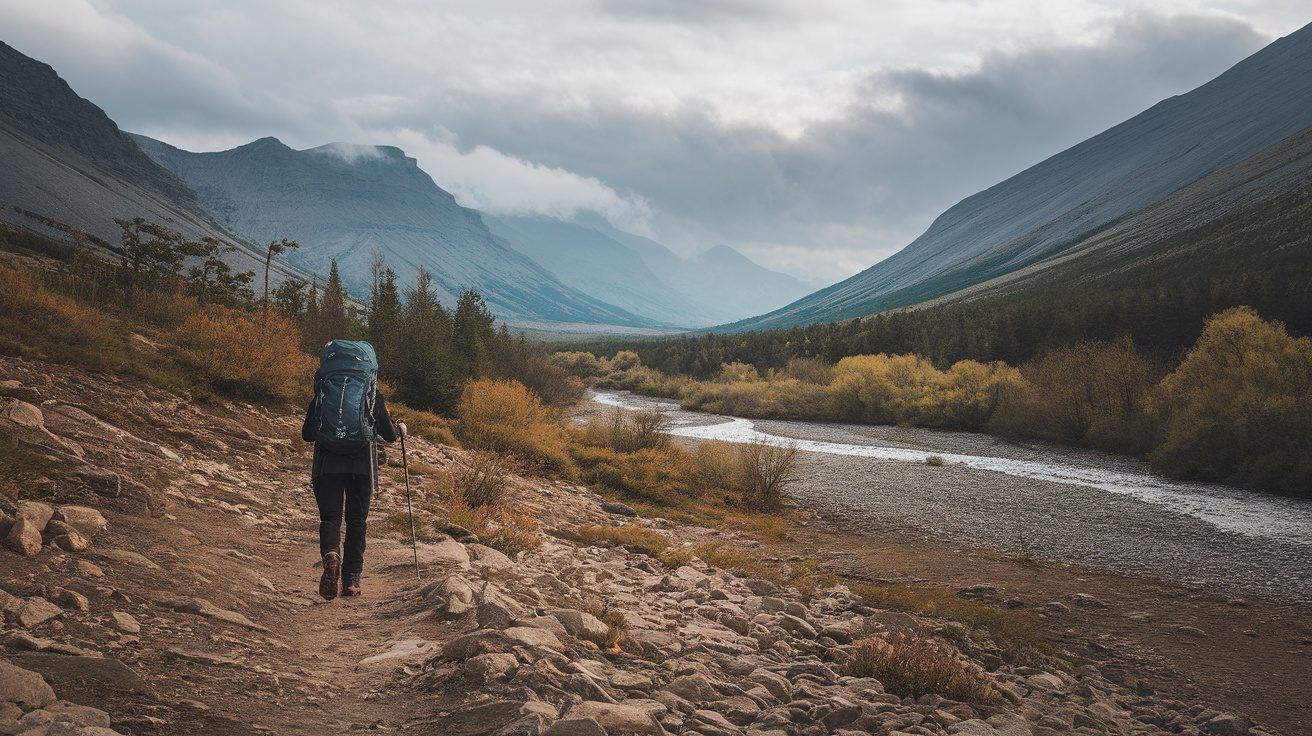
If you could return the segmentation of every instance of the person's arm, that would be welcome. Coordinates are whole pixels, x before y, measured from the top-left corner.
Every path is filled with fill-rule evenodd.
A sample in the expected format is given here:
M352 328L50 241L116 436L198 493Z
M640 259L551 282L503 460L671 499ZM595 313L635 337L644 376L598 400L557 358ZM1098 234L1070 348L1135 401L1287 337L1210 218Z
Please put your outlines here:
M317 412L315 411L317 403L316 398L311 398L309 406L307 408L306 414L302 429L302 439L307 442L315 442L315 424L317 424Z
M378 392L374 408L374 420L377 436L387 442L395 442L403 433L404 423L399 425L392 422L383 395Z

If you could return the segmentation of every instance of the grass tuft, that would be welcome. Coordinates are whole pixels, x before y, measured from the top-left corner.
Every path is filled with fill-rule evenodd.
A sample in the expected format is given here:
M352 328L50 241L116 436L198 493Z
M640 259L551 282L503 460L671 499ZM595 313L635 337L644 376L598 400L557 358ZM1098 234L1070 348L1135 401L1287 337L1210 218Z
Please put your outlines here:
M873 637L860 641L852 651L852 657L839 670L840 674L857 677L872 677L880 681L887 692L900 696L919 696L932 693L957 701L988 704L998 700L999 696L988 677L976 667L965 662L958 652L945 643L926 638L896 633L885 638Z

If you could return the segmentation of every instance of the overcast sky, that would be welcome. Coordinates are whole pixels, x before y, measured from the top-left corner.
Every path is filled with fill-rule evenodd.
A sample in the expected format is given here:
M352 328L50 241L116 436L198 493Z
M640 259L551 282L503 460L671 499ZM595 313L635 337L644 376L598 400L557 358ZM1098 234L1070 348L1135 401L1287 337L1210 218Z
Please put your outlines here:
M400 146L463 204L495 213L602 214L618 227L656 238L685 255L724 243L773 268L826 283L852 275L905 246L948 206L1169 97L1200 85L1266 44L1312 21L1306 0L453 0L0 0L0 40L52 66L82 95L102 107L120 126L193 151L223 150L270 134L299 149L336 141Z

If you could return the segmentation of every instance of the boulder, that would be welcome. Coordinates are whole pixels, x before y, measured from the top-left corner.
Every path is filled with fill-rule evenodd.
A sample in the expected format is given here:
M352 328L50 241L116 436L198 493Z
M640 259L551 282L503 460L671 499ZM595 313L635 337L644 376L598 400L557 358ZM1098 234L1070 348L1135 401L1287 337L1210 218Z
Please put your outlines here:
M514 654L504 653L487 653L471 657L463 662L461 668L465 673L477 681L485 683L503 681L513 674L520 664Z
M705 676L697 674L678 676L662 689L694 704L714 701L720 698L720 694Z
M663 736L665 732L658 719L660 715L665 713L665 706L653 700L629 700L619 703L607 703L596 701L586 701L573 705L566 714L566 719L581 719L590 718L596 721L609 736L617 736L633 734L651 734L655 736Z
M556 635L550 631L535 627L514 626L501 632L512 641L530 647L540 647L557 651L562 651L565 647Z
M1202 725L1202 732L1211 736L1246 736L1250 734L1253 723L1244 718L1226 713L1220 713Z
M77 552L87 550L90 546L90 540L85 537L76 530L70 529L65 533L54 536L50 542L58 548L68 552Z
M617 502L606 502L601 504L601 510L607 513L633 518L639 516L638 512L630 506Z
M118 630L128 634L139 634L141 630L139 622L131 614L124 612L116 611L111 614L115 626Z
M18 608L14 616L15 622L21 627L31 629L51 619L61 616L64 612L61 608L43 598L34 596L23 600L22 604Z
M65 505L59 508L55 513L53 518L67 524L75 529L88 539L92 539L101 532L107 529L108 523L104 516L96 509L84 506Z
M5 539L5 543L8 548L25 556L32 556L38 554L42 547L42 530L44 523L39 526L29 518L19 517L12 525Z
M515 619L515 615L503 605L496 603L482 603L477 609L476 616L479 627L485 629L502 629L509 628Z
M51 687L39 673L13 665L0 659L0 702L11 702L27 709L42 708L56 701L56 695Z
M568 633L578 639L585 639L600 644L604 642L607 637L609 630L609 626L588 612L570 609L555 609L547 611L549 615L557 619Z
M37 728L50 724L65 724L83 729L90 728L101 728L108 729L110 725L110 717L105 711L64 701L56 701L40 710L32 711L19 720L24 730Z
M476 543L469 543L464 546L471 560L472 567L484 575L503 576L516 573L518 569L518 565L503 553L493 548Z
M55 512L54 507L42 502L26 500L16 503L16 517L20 519L26 519L35 525L39 531L43 532L47 524L52 518Z

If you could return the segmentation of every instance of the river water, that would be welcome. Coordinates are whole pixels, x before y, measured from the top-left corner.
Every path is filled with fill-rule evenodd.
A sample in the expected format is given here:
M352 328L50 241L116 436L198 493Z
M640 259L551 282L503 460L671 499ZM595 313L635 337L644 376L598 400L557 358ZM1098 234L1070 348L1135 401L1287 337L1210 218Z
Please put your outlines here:
M633 409L658 408L670 414L672 435L693 439L796 445L801 452L796 482L790 487L789 496L855 532L897 531L1006 551L1016 551L1023 545L1035 556L1158 576L1235 593L1251 593L1293 602L1312 602L1312 502L1264 495L1222 485L1174 481L1152 474L1143 461L1046 443L1016 443L974 433L799 421L754 420L682 411L677 403L620 392L595 394L596 403ZM946 462L939 468L924 461L935 454Z

